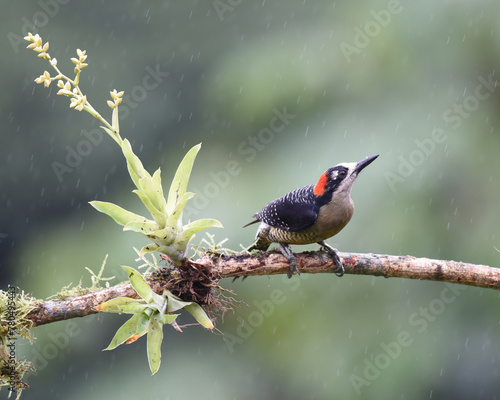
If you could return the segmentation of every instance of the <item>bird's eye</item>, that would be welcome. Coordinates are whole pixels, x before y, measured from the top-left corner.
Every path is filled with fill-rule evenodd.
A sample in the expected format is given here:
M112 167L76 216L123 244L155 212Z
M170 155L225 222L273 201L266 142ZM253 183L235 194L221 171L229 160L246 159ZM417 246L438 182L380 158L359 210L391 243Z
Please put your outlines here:
M345 170L341 170L339 173L339 176L343 178L344 177L346 176L347 172Z

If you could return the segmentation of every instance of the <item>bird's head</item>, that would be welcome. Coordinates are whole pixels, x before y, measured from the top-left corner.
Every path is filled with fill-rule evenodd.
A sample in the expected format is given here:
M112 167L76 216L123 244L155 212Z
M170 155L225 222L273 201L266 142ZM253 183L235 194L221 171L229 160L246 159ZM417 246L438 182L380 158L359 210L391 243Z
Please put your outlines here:
M356 163L341 163L330 168L322 174L314 188L314 194L319 197L335 192L345 192L349 194L357 177L362 170L376 159L378 155L368 157Z

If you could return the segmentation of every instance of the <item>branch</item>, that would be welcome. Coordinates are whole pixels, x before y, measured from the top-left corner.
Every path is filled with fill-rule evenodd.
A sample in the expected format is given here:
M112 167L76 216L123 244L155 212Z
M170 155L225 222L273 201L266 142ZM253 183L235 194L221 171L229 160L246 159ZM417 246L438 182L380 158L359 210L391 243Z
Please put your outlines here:
M403 256L351 253L339 253L347 274L381 276L387 278L394 277L455 283L500 290L500 269L482 265L477 265L460 262ZM183 271L197 271L187 273L192 278L176 276L172 273L162 276L152 276L145 278L155 292L161 294L166 289L181 296L186 294L186 280L191 278L199 279L200 287L204 290L217 284L219 279L233 277L285 274L289 272L289 264L286 258L278 252L267 252L254 255L234 255L208 254L195 261L189 260L188 267L184 267ZM115 286L65 300L41 302L26 316L35 326L96 313L94 307L113 298L120 297L138 297L130 283L123 283ZM323 252L305 252L295 254L297 264L301 273L333 273L336 267L333 260ZM195 288L191 281L189 289Z

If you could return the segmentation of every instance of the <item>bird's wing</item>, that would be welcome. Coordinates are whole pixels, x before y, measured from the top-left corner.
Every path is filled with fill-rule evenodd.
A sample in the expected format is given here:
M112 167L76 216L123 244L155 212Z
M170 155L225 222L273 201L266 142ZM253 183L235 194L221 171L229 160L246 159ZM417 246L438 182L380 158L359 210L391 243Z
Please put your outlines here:
M313 225L317 218L318 212L316 208L316 204L314 200L313 184L293 191L280 198L275 200L262 209L256 216L260 220L271 226L292 232L296 232L301 231Z

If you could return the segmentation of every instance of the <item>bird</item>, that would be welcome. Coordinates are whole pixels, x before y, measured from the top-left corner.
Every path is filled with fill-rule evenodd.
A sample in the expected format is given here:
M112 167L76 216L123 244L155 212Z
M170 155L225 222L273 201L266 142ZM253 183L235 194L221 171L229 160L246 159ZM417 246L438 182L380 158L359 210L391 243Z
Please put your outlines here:
M249 247L248 251L258 250L266 251L272 243L278 243L278 249L288 260L290 264L288 278L292 277L294 272L300 274L294 255L289 246L317 243L333 258L337 267L335 271L336 275L340 277L344 275L344 267L335 249L325 242L325 240L339 233L349 222L354 212L354 205L351 196L351 191L354 183L360 172L374 161L379 155L365 158L357 163L340 163L326 170L319 178L316 184L309 185L292 191L273 201L253 215L254 220L243 226L244 227L260 222L254 244Z

